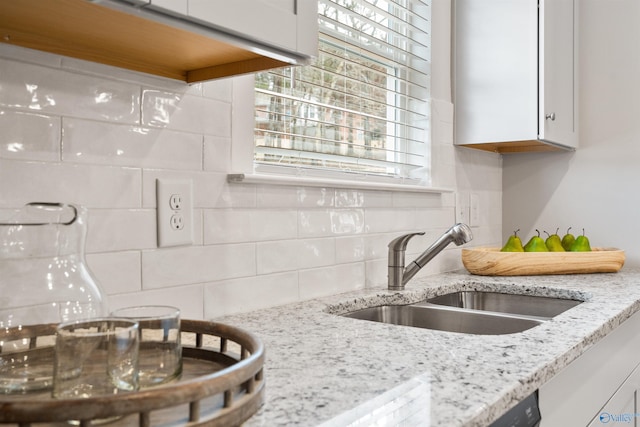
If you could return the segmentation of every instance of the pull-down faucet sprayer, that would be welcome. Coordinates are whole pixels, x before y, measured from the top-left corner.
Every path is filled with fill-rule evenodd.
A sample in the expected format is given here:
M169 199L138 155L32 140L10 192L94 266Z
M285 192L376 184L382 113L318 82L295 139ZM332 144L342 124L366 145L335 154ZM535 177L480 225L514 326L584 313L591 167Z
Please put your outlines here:
M388 246L389 250L388 255L388 290L404 290L406 284L414 275L447 246L452 242L459 246L472 240L472 236L471 229L465 224L457 223L446 232L435 242L405 268L405 258L406 246L411 238L417 235L424 235L424 232L412 233L400 236L391 241Z

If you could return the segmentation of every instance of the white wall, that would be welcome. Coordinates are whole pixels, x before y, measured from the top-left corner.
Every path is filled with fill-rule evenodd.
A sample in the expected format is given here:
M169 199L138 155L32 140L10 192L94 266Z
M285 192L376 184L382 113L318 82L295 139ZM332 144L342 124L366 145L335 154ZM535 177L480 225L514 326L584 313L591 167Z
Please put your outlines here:
M616 247L626 250L626 265L640 265L640 223L638 215L640 208L640 94L640 51L637 44L640 39L640 3L636 0L580 0L580 92L580 145L575 153L561 153L506 155L504 159L503 180L503 238L519 227L522 235L530 236L535 228L551 231L559 227L563 234L570 225L577 234L584 228L593 246Z
M88 263L110 297L112 307L141 303L177 304L187 318L207 318L326 295L386 282L387 242L400 233L426 229L426 237L414 239L408 251L417 254L454 223L454 193L437 194L325 188L227 184L232 140L243 129L232 129L233 79L228 79L190 86L100 65L0 44L0 209L11 209L31 201L57 201L83 204L89 208ZM501 228L501 159L496 155L454 148L449 75L450 0L434 0L433 130L432 155L435 185L481 196L481 224L474 228L474 245L500 242ZM194 182L195 224L196 243L190 247L156 249L155 179L160 177L187 178ZM425 267L423 275L461 268L459 248L452 247Z

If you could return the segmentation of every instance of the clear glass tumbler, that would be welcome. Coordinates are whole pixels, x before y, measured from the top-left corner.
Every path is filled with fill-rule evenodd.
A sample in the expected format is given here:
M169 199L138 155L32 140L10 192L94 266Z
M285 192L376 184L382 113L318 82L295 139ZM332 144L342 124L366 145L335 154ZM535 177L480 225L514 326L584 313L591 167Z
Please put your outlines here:
M140 336L137 322L129 319L107 318L97 318L84 321L74 321L62 323L57 327L56 336L54 366L53 397L60 399L81 399L99 396L105 396L137 391L139 387L138 378L138 363ZM93 421L93 423L104 423L120 417L110 417Z
M138 322L141 336L140 345L139 368L139 376L140 388L146 388L166 383L179 378L182 372L182 352L180 330L180 309L171 306L149 305L147 306L136 306L123 308L113 311L110 315L121 318L129 318Z

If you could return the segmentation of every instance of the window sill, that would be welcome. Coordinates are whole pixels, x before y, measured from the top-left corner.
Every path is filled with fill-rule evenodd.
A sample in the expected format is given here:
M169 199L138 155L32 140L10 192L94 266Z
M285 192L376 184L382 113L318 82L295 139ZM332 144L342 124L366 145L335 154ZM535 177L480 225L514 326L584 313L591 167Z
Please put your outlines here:
M293 186L324 187L387 191L411 192L434 193L451 193L455 191L450 188L439 188L408 184L399 184L365 181L349 181L334 179L291 176L235 173L237 174L227 174L227 182L232 183L255 184L263 184Z

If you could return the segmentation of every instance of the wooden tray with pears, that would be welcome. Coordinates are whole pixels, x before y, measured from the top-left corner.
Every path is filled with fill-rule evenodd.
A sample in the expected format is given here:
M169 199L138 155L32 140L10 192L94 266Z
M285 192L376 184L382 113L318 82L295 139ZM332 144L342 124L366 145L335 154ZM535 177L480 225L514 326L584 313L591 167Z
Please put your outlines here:
M562 240L557 233L549 236L546 240L541 237L539 232L535 235L524 245L515 231L502 248L496 247L483 247L462 249L462 260L465 267L471 274L482 275L512 276L533 275L568 274L611 273L619 271L624 264L625 258L624 251L614 248L591 247L589 239L583 234L575 238L568 230Z

